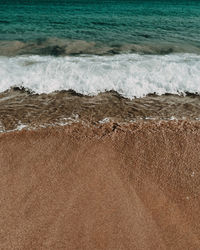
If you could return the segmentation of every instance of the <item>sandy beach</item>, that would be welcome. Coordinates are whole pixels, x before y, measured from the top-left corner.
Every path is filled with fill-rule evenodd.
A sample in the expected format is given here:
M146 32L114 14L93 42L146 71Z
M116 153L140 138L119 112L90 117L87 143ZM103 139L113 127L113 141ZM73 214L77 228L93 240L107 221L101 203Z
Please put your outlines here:
M199 210L200 174L199 164L200 160L199 150L200 142L200 123L196 121L149 121L130 124L121 124L83 125L79 123L69 126L28 131L24 130L0 134L0 222L1 226L0 235L0 249L135 249L200 249L200 214Z

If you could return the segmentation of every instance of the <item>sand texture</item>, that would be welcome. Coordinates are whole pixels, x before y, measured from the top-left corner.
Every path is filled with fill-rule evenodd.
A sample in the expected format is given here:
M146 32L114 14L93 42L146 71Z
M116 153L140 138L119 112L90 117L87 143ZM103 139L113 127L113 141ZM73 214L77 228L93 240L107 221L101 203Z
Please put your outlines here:
M63 249L106 249L110 250L135 249L143 250L148 249L200 249L200 156L199 152L200 144L200 123L183 121L161 122L139 122L127 125L107 124L96 126L86 126L79 124L58 128L49 128L32 131L23 131L0 134L0 249L38 249L50 249L54 250Z

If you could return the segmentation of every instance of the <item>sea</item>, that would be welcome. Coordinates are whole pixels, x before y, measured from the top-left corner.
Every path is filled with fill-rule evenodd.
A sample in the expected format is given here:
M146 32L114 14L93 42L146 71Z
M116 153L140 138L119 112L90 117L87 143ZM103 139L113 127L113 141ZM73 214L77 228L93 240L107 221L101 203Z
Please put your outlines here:
M137 113L145 107L163 109L159 96L174 95L181 97L188 95L195 97L195 105L192 98L188 100L189 104L185 106L186 99L180 100L182 110L187 114L187 108L196 112L199 108L200 78L200 0L194 0L72 0L0 0L0 115L2 126L8 123L7 117L13 117L8 121L23 120L32 117L30 110L37 106L35 113L39 112L43 101L43 112L48 113L50 109L48 105L51 100L52 113L62 110L62 118L68 111L69 100L83 97L77 106L85 111L91 108L90 101L94 107L100 102L105 104L109 97L113 100L111 110L115 105L115 97L120 108L114 116L125 111L120 104L121 98L134 106L138 100L146 102L142 107L137 107ZM133 119L134 109L125 114ZM71 108L70 114L77 115L78 110ZM177 107L176 102L173 98L172 112ZM155 112L149 114L145 114L141 117L153 116ZM59 101L60 96L65 94L65 98ZM22 112L18 120L19 108ZM155 97L159 103L154 103ZM105 113L102 108L102 115ZM13 116L8 112L12 111ZM167 114L163 113L162 118ZM65 109L61 109L64 105Z

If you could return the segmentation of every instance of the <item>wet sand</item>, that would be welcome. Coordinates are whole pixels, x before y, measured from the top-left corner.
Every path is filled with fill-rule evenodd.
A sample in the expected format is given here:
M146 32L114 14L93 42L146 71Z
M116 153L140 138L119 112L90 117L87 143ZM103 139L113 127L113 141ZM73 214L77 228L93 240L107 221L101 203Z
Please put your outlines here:
M0 204L0 249L123 249L200 249L200 167L200 156L199 152L200 142L200 123L196 121L156 121L138 122L131 124L109 124L84 126L79 123L71 126L5 133L0 133Z

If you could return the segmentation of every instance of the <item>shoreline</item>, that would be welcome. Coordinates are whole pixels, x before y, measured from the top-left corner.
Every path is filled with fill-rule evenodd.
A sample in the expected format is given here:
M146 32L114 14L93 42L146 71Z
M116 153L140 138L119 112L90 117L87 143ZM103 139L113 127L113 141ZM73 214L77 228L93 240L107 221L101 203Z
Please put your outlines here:
M199 209L200 171L199 166L200 158L199 154L200 140L200 121L173 121L161 122L149 121L130 124L105 123L105 124L85 126L79 123L68 126L53 128L45 128L31 131L25 130L0 134L0 165L1 177L0 181L1 189L0 198L2 205L0 209L0 222L2 226L0 247L8 249L67 249L166 249L198 249L200 245L200 214Z
M1 103L0 112L0 131L10 131L19 128L27 127L28 129L35 128L69 124L79 122L89 124L95 124L107 122L124 123L129 123L148 120L155 120L159 121L166 120L200 120L200 96L189 93L185 93L185 96L181 95L166 94L161 96L153 94L140 98L131 99L125 98L115 91L110 91L99 94L95 96L87 96L79 94L74 91L60 91L49 94L34 94L24 89L14 88L0 94Z

